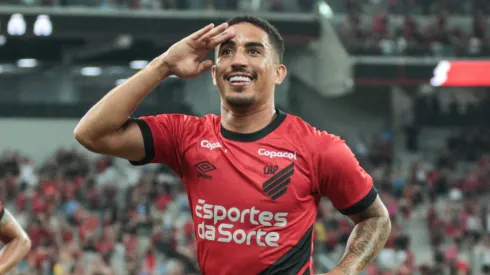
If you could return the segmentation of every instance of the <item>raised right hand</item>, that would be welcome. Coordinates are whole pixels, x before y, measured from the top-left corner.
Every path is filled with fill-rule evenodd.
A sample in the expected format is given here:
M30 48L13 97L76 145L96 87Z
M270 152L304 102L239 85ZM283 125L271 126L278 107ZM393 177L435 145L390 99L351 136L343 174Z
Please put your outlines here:
M207 26L176 43L169 48L161 57L164 64L167 67L169 75L175 75L181 78L188 78L195 77L208 70L212 67L213 63L211 60L202 61L212 49L235 36L235 31L233 27L229 27L227 23L224 23L214 28L214 23Z

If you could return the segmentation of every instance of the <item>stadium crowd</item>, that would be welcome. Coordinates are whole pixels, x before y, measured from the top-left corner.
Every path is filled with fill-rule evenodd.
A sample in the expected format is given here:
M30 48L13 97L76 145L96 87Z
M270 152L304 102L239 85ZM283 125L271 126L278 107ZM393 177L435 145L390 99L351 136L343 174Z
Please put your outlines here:
M457 274L490 274L490 210L488 202L488 194L490 190L490 164L488 154L490 150L489 144L490 136L487 130L481 129L477 131L463 131L448 138L445 152L441 153L435 164L434 168L427 176L431 198L447 194L447 200L443 202L444 208L438 208L435 204L431 203L427 216L431 245L435 252L435 261L439 269L447 268L461 272Z
M153 9L176 10L238 10L261 11L265 10L277 12L312 12L315 5L315 0L272 0L268 1L262 0L0 0L0 4L7 4L33 6L53 6L90 7L106 9Z
M63 275L68 274L111 274L166 275L197 274L195 238L188 202L181 183L166 166L152 165L133 167L126 162L105 157L93 159L73 150L60 149L45 163L36 164L18 152L2 152L0 159L0 198L19 220L32 239L33 248L27 259L21 263L13 274ZM417 162L407 176L402 173L394 160L392 134L387 131L372 139L361 139L351 146L362 164L374 178L377 188L388 208L394 224L390 239L375 264L368 267L367 274L399 275L406 274L437 274L442 269L459 270L460 274L469 274L470 260L488 271L490 266L490 238L486 235L490 230L490 210L488 203L480 200L478 195L488 191L489 159L482 154L467 162L460 157L462 147L457 145L459 136L448 140L448 152L429 165ZM315 229L316 254L324 254L334 259L342 250L353 225L326 200L321 202ZM418 241L419 237L408 234L413 210L424 205L428 207L427 224L434 256L434 265L418 265L416 251L411 250L411 243ZM460 158L467 163L464 174L456 173L456 166L461 166ZM467 144L463 150L480 144ZM317 262L317 269L323 266ZM472 247L476 248L464 255Z
M53 5L70 6L85 6L141 9L150 8L174 9L187 10L192 9L231 10L250 9L264 10L264 8L273 11L295 11L312 12L318 1L312 0L204 0L132 0L128 1L124 0L61 0L57 1L53 0L2 0L0 3L29 5L27 6L38 5L49 6ZM448 0L437 0L433 1L419 0L331 0L326 1L332 8L335 13L370 13L377 10L384 10L392 14L433 15L443 10L456 15L465 15L472 14L476 10L486 14L490 12L490 4L489 0L472 0L468 1Z
M350 0L345 2L345 20L339 24L339 32L346 48L353 54L368 55L381 55L394 56L398 55L419 56L460 56L475 57L488 56L490 52L490 37L487 29L488 25L486 15L489 5L488 1L446 1L442 0L434 1L394 1L358 1ZM459 24L448 25L449 17L464 11L472 20L472 25L467 28ZM420 21L416 19L416 12L411 10L423 10L422 14L427 15L428 21ZM397 10L403 17L402 23L389 16L395 14Z
M487 30L488 26L486 16L490 11L490 0L477 0L467 1L445 0L430 1L422 0L333 0L328 2L335 15L345 15L343 21L337 26L343 42L350 53L361 55L374 55L397 56L401 55L416 56L450 56L481 57L490 55L490 37ZM315 0L181 0L32 0L0 0L0 4L19 4L29 6L53 6L90 7L102 9L148 9L179 10L226 10L288 12L313 12L317 4ZM463 26L459 24L448 24L449 17L454 15L462 15L472 18L472 26ZM401 21L392 19L389 15L400 15L405 18ZM426 16L427 20L420 22L416 17L420 15Z
M446 10L452 14L459 15L465 15L472 14L475 10L479 10L485 13L489 13L489 0L471 0L467 1L449 0L436 0L432 1L420 0L331 0L327 2L334 6L336 10L347 11L356 11L369 12L380 9L384 9L394 14L432 15L442 10Z
M21 274L198 274L195 264L195 251L192 226L186 197L181 186L173 176L160 170L142 170L126 167L120 171L110 158L102 158L92 162L84 156L74 151L67 151L60 149L50 160L35 168L27 159L16 153L3 154L1 168L0 196L13 211L32 239L33 248L26 261L17 268Z

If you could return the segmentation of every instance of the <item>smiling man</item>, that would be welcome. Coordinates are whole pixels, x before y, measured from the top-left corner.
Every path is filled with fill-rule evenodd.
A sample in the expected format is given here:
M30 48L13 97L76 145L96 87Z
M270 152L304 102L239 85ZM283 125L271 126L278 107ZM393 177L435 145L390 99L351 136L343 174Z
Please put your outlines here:
M224 103L231 107L244 109L249 108L254 105L273 105L274 96L273 98L274 89L269 88L281 83L285 77L287 72L285 66L281 63L283 58L284 46L282 39L277 32L272 27L267 24L262 24L265 31L251 23L241 22L241 17L233 20L230 20L228 24L234 26L235 36L233 39L226 41L216 48L216 65L212 67L212 72L214 84L218 86L220 92ZM242 51L238 55L236 51Z
M236 17L219 26L209 25L178 42L123 84L113 89L84 116L75 130L75 138L89 150L130 160L132 164L166 163L184 180L195 225L199 263L203 275L260 274L312 274L313 227L320 198L327 197L340 212L349 216L356 225L347 244L345 255L336 268L328 274L356 274L374 259L385 243L391 227L387 211L377 194L371 178L362 168L343 140L326 132L317 130L299 118L276 109L274 102L275 86L281 84L288 71L282 63L284 43L278 31L269 23L257 17ZM221 114L199 117L177 114L168 114L127 119L156 85L170 75L176 75L182 78L195 77L210 69L221 96ZM216 53L215 65L211 60L202 61L213 48Z

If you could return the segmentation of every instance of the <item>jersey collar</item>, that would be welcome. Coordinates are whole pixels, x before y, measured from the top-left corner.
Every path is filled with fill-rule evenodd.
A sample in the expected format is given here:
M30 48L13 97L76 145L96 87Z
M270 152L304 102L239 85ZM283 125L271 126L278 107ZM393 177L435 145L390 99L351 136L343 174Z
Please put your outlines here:
M224 138L235 141L244 142L251 142L256 141L266 136L277 128L285 119L287 114L276 108L276 116L273 121L270 122L267 126L260 130L253 133L239 133L231 131L226 129L221 124L221 134Z

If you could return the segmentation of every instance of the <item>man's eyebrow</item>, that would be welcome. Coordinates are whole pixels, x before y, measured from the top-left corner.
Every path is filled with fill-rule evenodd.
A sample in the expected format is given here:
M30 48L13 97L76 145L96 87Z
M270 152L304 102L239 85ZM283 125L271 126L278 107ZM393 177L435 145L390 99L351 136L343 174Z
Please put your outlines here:
M245 47L258 47L265 48L265 45L263 43L259 42L252 41L250 42L245 43ZM236 42L232 40L228 40L224 42L220 45L220 48L226 46L236 46Z
M232 40L228 40L224 42L220 45L220 49L221 48L228 45L231 46L235 46L236 44L236 42Z
M247 47L258 47L265 48L265 45L263 43L259 42L248 42L244 45Z

